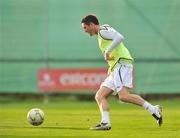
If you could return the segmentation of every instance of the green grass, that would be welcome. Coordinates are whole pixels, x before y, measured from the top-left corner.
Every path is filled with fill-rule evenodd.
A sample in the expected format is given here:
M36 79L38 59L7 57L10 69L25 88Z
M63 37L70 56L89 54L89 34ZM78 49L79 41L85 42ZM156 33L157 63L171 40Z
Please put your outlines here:
M27 101L1 102L0 105L0 138L180 138L180 100L153 101L151 102L154 104L161 104L163 107L164 123L162 127L158 127L154 118L152 118L149 112L141 108L134 105L121 103L114 99L110 99L111 112L110 113L111 116L112 130L108 131L90 131L89 128L90 127L97 124L100 119L100 114L97 106L95 102L80 102L73 100L61 100L59 101L52 101L48 104L44 104L40 102L34 101ZM26 115L29 110L35 107L43 109L45 113L45 122L41 125L37 127L32 126L28 123L26 119Z

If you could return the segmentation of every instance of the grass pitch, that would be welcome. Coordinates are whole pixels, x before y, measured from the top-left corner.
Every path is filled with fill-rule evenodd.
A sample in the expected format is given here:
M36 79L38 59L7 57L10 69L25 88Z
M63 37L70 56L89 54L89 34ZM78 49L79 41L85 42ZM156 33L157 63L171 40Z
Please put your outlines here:
M111 112L110 112L112 128L110 131L92 131L88 128L95 125L100 121L100 114L97 106L95 102L83 102L72 100L67 100L51 101L47 104L44 104L40 101L16 101L10 102L0 103L0 138L180 138L180 100L151 101L154 104L159 104L163 106L164 123L162 127L158 127L154 118L150 114L149 112L144 110L144 109L134 105L121 103L114 99L110 99ZM40 108L45 112L45 120L43 124L37 127L30 125L27 121L26 117L27 113L30 109L35 107Z

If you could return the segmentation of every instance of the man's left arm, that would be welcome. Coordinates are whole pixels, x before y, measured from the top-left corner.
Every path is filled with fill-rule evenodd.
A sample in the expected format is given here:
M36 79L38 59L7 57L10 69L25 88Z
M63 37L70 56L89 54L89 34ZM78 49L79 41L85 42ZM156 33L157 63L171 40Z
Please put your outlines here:
M105 60L114 60L112 59L114 58L109 56L111 51L121 43L124 38L120 33L116 31L106 30L102 32L101 31L101 36L102 34L103 38L107 39L111 39L112 41L112 42L108 48L106 50L104 54Z

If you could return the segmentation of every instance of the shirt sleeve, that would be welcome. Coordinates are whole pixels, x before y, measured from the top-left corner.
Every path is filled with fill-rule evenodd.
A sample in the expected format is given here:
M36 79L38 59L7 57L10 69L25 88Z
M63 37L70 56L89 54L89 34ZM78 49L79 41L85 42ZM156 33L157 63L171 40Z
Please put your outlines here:
M121 43L124 38L121 34L112 28L110 27L104 27L104 28L99 31L101 32L99 32L102 38L108 40L112 40L112 42L108 47L105 52L105 53L109 53L116 47Z

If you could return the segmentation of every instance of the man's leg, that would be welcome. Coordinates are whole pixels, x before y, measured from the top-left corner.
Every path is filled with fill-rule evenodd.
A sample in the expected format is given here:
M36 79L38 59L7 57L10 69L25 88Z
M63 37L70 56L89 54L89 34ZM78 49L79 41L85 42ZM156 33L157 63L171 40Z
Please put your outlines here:
M126 102L132 103L140 106L144 106L143 105L145 102L145 100L141 97L138 95L134 94L130 94L129 92L129 88L125 87L124 86L118 94L120 100Z
M150 103L146 101L141 97L138 95L129 93L129 88L125 87L124 86L118 94L120 100L126 102L132 103L143 107L147 110L150 111L153 116L154 117L155 117L158 122L158 123L160 127L162 123L162 119L161 108L158 106L154 106L150 104Z
M111 129L109 115L109 107L107 99L110 94L112 94L113 91L110 89L106 87L102 86L97 92L95 98L100 110L102 118L100 124L99 124L96 126L90 129L95 130L107 130Z

